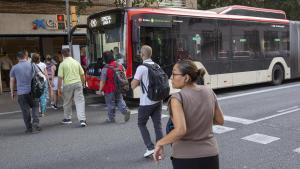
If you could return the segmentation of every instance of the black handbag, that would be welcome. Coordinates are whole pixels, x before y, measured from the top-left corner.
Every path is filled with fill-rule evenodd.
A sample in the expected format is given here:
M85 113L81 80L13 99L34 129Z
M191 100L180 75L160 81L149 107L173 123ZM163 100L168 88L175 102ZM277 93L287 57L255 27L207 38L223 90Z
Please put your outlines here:
M174 129L174 125L171 119L171 117L170 117L167 123L166 128L166 134L167 134L173 130ZM182 108L183 106L183 98L181 93L179 92L180 97L182 102Z

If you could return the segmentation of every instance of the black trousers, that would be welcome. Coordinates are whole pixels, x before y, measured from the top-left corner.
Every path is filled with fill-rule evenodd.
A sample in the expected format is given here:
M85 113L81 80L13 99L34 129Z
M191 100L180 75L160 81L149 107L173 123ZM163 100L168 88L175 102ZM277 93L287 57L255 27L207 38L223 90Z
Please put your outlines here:
M162 130L161 119L162 107L162 103L160 102L152 105L143 106L140 106L138 110L138 126L142 136L144 143L146 146L148 150L150 150L154 149L154 145L152 141L148 130L146 125L149 119L149 117L151 117L154 127L155 134L156 138L156 141L160 140L163 136Z
M217 156L205 157L200 158L184 159L180 159L171 157L173 168L174 169L219 169L219 161L218 154Z

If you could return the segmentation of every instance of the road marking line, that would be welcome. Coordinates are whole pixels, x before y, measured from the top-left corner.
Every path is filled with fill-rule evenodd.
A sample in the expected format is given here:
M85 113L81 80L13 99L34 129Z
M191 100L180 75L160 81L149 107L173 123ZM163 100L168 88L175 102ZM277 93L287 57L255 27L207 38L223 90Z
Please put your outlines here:
M224 116L224 120L227 121L239 123L246 125L251 124L255 122L255 120L252 120L241 118L229 116Z
M138 113L138 110L136 109L131 109L130 111L131 113L129 114L133 115Z
M235 128L232 128L218 125L214 125L213 128L213 132L217 134L220 134L235 130Z
M0 113L0 115L6 115L10 114L21 113L21 111L10 111L12 112L8 112Z
M300 153L300 147L294 150L293 151L297 153Z
M298 106L294 106L286 109L276 111L280 113L283 112L288 111L289 110L298 108Z
M295 112L300 110L300 108L296 109L284 112L270 116L265 117L260 119L255 120L254 123L259 122L261 121L270 119L276 117L287 114Z
M251 135L241 138L241 139L254 142L262 144L268 144L272 142L280 139L281 138L266 135L257 133Z
M90 104L87 106L92 107L105 106L107 105L105 104L100 103L98 104Z
M223 100L235 98L245 96L256 94L269 92L283 89L291 88L295 87L299 87L300 85L300 84L295 84L297 85L292 85L288 86L280 87L269 89L263 90L252 92L240 94L230 96L226 96L218 98L216 99L219 100Z

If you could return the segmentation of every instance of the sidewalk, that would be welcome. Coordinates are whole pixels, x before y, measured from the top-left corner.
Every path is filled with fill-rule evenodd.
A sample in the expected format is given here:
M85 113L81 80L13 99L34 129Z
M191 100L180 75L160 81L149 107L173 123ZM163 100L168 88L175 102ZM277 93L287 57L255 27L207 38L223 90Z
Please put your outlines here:
M0 94L0 114L9 113L20 112L20 110L19 106L17 102L17 100L13 101L12 101L10 96L10 92L2 92L4 93ZM104 98L99 96L93 93L89 92L85 97L86 104L103 103L104 103Z

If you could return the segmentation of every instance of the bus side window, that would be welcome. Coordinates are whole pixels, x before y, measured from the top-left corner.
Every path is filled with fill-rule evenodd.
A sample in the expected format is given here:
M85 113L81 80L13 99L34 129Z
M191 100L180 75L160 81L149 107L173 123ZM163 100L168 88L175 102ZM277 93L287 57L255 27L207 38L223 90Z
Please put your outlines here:
M231 35L230 21L223 20L219 20L218 23L218 27L217 42L218 42L217 46L218 50L218 58L223 59L224 59L228 58L231 50L230 41L231 43Z

